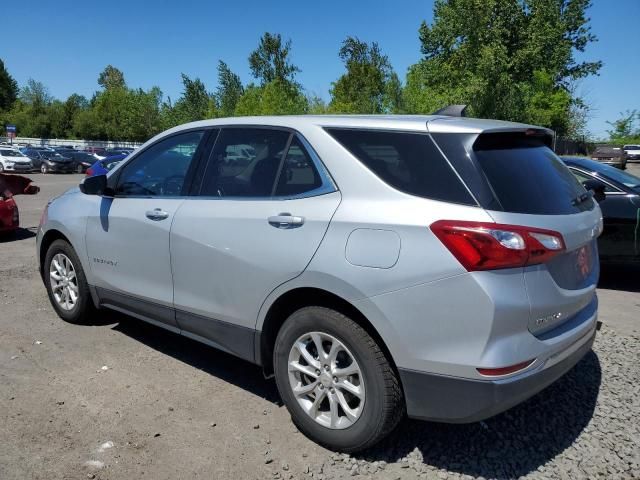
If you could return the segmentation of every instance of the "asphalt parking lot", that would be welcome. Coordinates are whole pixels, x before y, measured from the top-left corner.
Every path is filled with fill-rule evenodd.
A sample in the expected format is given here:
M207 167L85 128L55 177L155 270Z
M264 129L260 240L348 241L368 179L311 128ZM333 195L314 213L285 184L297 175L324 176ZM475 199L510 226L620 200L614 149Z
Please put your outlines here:
M603 268L599 291L602 327L592 351L564 378L520 406L484 422L467 425L446 425L406 420L388 439L370 451L351 456L332 453L314 444L296 431L279 399L273 380L265 380L259 368L192 341L115 313L107 313L90 326L67 325L53 313L38 274L35 253L35 232L46 200L79 183L81 175L33 175L33 181L43 189L38 196L17 196L23 228L14 240L0 240L0 471L0 479L248 478L323 479L350 477L391 479L404 478L596 478L640 478L640 270ZM640 165L632 165L629 171L639 175Z

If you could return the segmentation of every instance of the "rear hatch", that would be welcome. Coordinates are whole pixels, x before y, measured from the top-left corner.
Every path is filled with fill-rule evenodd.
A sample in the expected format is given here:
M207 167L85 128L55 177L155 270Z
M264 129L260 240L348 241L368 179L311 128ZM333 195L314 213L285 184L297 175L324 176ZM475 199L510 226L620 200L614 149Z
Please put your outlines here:
M601 213L596 203L551 149L552 136L547 130L523 129L519 131L502 131L478 134L436 133L432 135L481 204L497 223L530 227L558 232L564 241L565 249L545 263L523 267L524 280L530 302L529 330L536 336L542 336L560 325L587 315L596 308L595 288L599 273L599 265L596 239L602 227Z

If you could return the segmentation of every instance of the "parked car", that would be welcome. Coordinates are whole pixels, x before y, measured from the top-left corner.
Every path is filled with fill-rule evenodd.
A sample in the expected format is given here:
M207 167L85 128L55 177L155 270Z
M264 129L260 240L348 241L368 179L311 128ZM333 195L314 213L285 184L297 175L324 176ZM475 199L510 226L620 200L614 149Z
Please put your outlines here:
M76 163L76 173L85 173L87 169L91 167L95 162L95 158L91 153L80 151L71 156Z
M52 152L41 152L41 161L39 171L44 174L55 173L73 173L76 167L75 163L71 157L67 155L63 155L60 153L54 151Z
M34 171L40 171L43 156L43 152L55 153L54 151L44 147L24 147L19 150L30 159L32 163L33 168L31 169Z
M597 145L594 151L591 155L591 159L602 163L611 165L622 170L626 169L627 157L625 152L622 148L609 145Z
M5 172L29 172L33 169L33 165L30 159L16 148L4 147L0 147L0 173Z
M96 155L104 157L105 151L106 149L102 147L96 147L88 146L90 147L85 147L84 150L85 151L94 155Z
M628 163L629 162L640 162L640 145L625 145L624 144L623 149L626 154Z
M0 173L0 234L2 236L13 233L19 228L19 209L13 197L17 195L24 194L32 195L39 193L39 188L33 185L30 179L19 175L11 175Z
M403 416L458 423L479 421L505 410L542 390L572 368L590 349L596 333L598 264L596 240L603 225L598 205L552 150L553 131L521 124L438 115L434 116L282 116L209 120L180 126L155 137L108 174L84 178L79 188L52 200L45 211L37 236L37 254L48 295L58 316L70 322L92 321L95 308L112 308L213 346L262 366L267 376L274 375L280 395L300 432L331 449L353 451L368 448L390 432ZM228 165L226 155L234 145L250 145L256 156L241 170ZM299 154L306 156L306 168L297 167Z
M122 154L120 155L114 155L101 160L96 161L91 167L86 170L86 176L105 175L114 168L125 159L128 155Z
M592 191L602 211L604 223L604 230L598 241L598 245L600 260L607 263L640 263L640 178L607 165L584 158L578 157L563 157L562 159L571 171L586 188Z

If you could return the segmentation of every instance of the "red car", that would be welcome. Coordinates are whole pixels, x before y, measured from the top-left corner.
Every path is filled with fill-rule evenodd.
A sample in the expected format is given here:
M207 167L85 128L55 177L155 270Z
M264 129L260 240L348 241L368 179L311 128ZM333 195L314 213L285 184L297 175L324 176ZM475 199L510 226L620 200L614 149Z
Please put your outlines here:
M31 179L17 175L0 174L0 234L17 231L19 224L19 211L16 203L13 197L20 194L29 194L31 195L39 193L39 187L35 186L31 184Z

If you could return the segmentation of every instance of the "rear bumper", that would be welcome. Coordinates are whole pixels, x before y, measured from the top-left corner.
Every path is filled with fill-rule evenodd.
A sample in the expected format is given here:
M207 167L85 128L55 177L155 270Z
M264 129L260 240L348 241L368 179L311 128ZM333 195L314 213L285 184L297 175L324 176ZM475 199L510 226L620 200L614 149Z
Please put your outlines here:
M451 423L471 423L491 417L520 403L539 392L557 380L579 362L590 350L595 338L596 330L594 328L559 355L570 353L555 363L553 358L548 359L545 364L531 372L503 380L485 381L438 375L403 369L399 370L405 394L408 415L413 418Z

